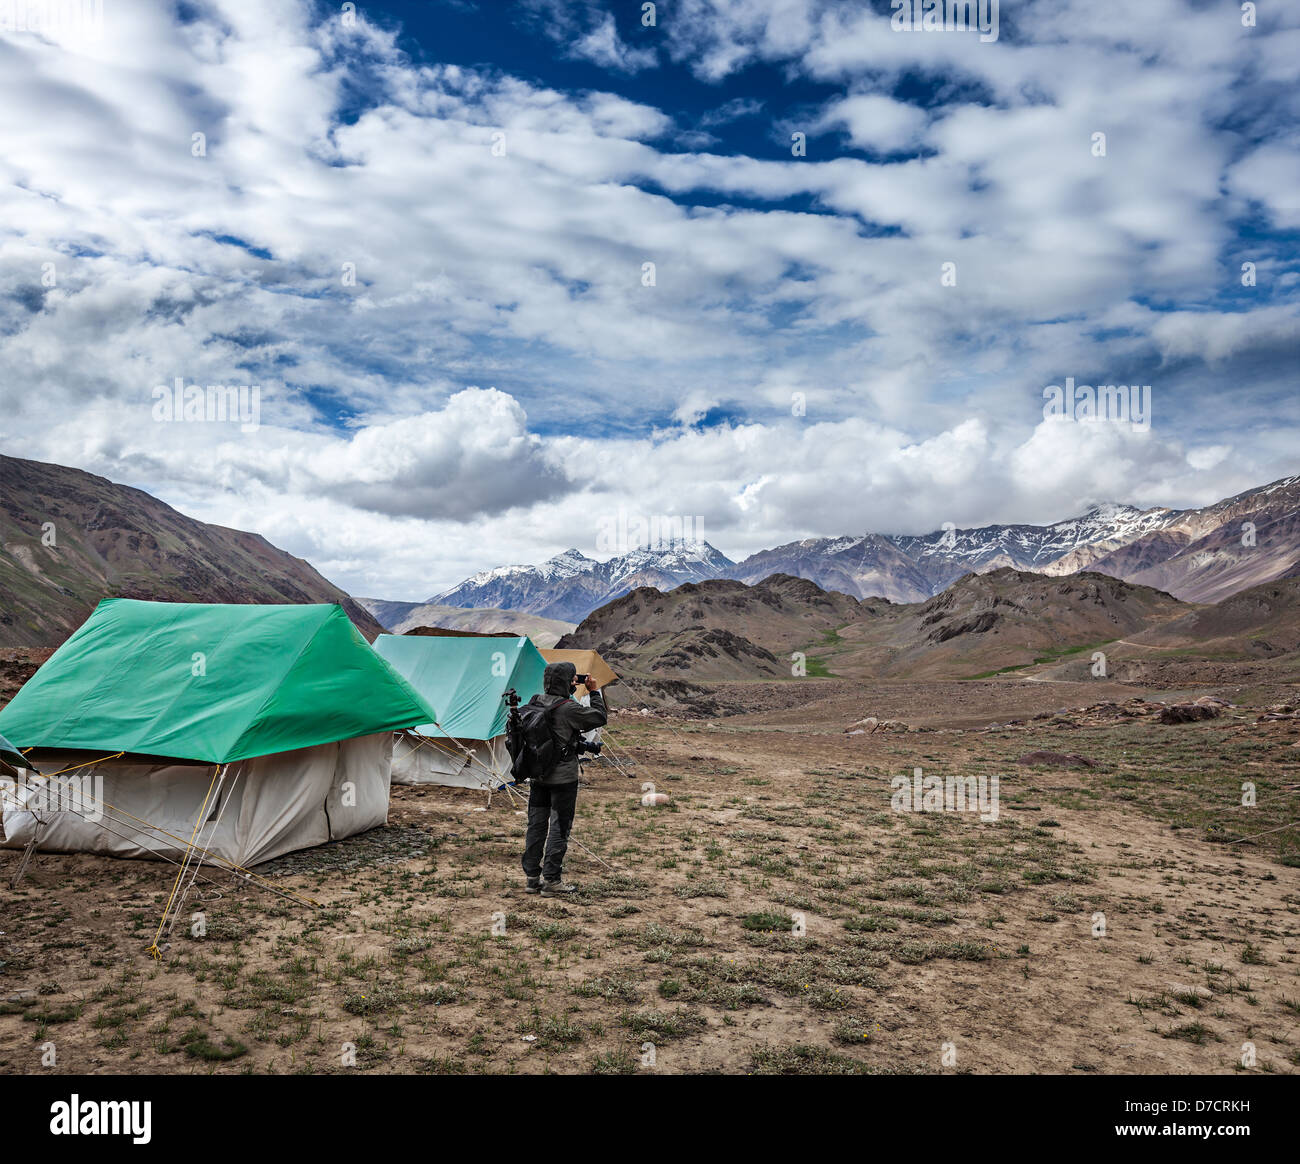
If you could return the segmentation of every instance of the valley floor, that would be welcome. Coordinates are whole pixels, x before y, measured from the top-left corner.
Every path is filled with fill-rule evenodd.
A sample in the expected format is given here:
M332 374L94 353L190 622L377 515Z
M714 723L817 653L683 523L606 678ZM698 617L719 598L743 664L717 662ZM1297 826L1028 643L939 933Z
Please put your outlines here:
M513 797L441 788L395 788L388 828L274 862L263 870L321 903L315 910L224 879L185 908L206 915L206 937L179 933L160 964L145 954L175 870L170 865L41 853L0 912L0 1073L258 1072L1203 1073L1300 1072L1300 720L1256 721L1263 707L1296 696L1293 683L1222 691L1239 708L1211 721L1175 725L1034 714L1148 692L1018 680L962 685L970 704L947 701L946 685L832 685L802 706L758 688L749 712L702 722L619 715L610 727L615 753L636 760L631 779L605 765L589 770L566 874L583 887L571 901L525 896L518 864L524 816ZM891 812L891 779L914 771L999 778L1001 810L994 824L968 814ZM843 726L869 713L932 729L845 736ZM1033 751L1085 756L1090 769L1016 763ZM639 807L643 780L671 795L667 808ZM20 854L2 851L0 876L11 876ZM1257 807L1239 806L1245 781L1256 785Z

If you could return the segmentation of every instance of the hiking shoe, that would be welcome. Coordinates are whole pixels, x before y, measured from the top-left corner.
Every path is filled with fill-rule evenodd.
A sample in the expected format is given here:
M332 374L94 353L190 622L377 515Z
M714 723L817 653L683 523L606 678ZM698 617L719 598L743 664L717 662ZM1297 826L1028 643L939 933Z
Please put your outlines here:
M541 883L540 878L536 877L529 877L526 881L525 892L529 894L535 894L540 891Z
M542 879L540 890L542 896L565 895L577 892L577 887L571 883L567 883L562 880L552 882Z

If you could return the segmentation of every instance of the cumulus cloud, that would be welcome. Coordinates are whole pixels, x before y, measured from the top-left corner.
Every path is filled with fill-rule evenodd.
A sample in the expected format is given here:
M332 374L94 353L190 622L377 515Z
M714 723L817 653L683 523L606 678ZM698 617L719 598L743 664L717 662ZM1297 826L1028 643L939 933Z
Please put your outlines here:
M547 461L540 438L528 432L524 409L506 393L472 388L453 394L439 410L362 428L348 437L319 436L284 454L263 460L257 445L230 454L230 463L278 491L330 497L362 510L397 517L417 517L435 521L493 517L515 506L531 506L563 496L571 487L562 468Z
M823 111L815 126L820 130L842 126L854 147L885 153L902 150L916 145L927 123L926 113L919 108L880 94L858 94L830 104Z
M1235 192L1263 207L1275 226L1293 230L1300 226L1300 139L1293 136L1288 140L1266 143L1253 150L1232 167L1229 179Z
M1067 0L1021 7L997 44L958 34L893 34L885 13L840 0L681 0L651 36L598 4L532 4L524 21L539 46L604 68L610 84L573 91L499 69L408 58L398 29L289 0L205 0L178 13L160 0L114 0L99 38L14 33L0 39L0 348L3 451L45 457L147 488L201 518L262 531L359 593L421 598L481 567L593 544L598 515L615 506L698 514L732 556L805 534L1058 518L1099 497L1176 505L1202 503L1294 469L1298 267L1284 232L1296 227L1294 123L1300 17L1271 9L1253 35L1214 6L1155 0L1140 7ZM1158 390L1152 432L1043 425L1040 389L1073 374L1080 382L1153 382ZM151 391L174 382L259 386L261 427L250 433L152 420ZM738 152L723 138L758 113L777 122L799 114L817 135L804 159L780 143ZM797 112L725 87L756 63L830 96ZM670 86L649 100L653 67L671 61L713 86L707 110L684 118ZM1250 289L1239 278L1244 258L1260 272Z

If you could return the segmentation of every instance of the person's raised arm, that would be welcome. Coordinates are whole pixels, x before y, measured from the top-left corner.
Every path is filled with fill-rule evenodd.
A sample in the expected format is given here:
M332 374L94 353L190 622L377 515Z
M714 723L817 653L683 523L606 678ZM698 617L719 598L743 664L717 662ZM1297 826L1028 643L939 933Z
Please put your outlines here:
M578 729L584 732L603 726L607 723L607 713L602 695L594 678L588 674L585 685L591 701L590 707L577 706L571 721Z

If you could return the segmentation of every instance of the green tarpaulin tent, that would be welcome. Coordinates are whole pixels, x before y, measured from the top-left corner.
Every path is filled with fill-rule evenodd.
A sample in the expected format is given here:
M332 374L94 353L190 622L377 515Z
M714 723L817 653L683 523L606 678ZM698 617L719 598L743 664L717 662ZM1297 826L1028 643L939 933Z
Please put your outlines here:
M513 687L524 701L541 692L545 660L529 638L471 638L393 635L379 635L373 649L407 679L421 696L440 711L435 722L448 736L485 741L505 733L507 710L503 697L505 690ZM419 730L431 732L435 730L432 722Z
M0 713L0 730L19 747L92 750L225 763L422 724L437 716L432 706L373 652L339 605L209 605L108 599L101 602L84 625L56 651Z
M369 647L338 605L199 605L109 599L38 671L0 715L1 731L60 778L23 780L7 789L3 798L4 847L36 843L42 850L95 852L132 857L181 857L191 836L210 855L244 866L381 826L387 818L394 731L436 719L435 709Z
M527 637L452 637L405 635L380 635L373 648L412 684L422 697L440 711L436 723L426 723L417 729L426 740L400 739L394 749L392 776L394 783L433 783L471 787L495 787L510 780L510 760L503 743L508 711L502 695L512 687L524 702L541 692L545 659Z

